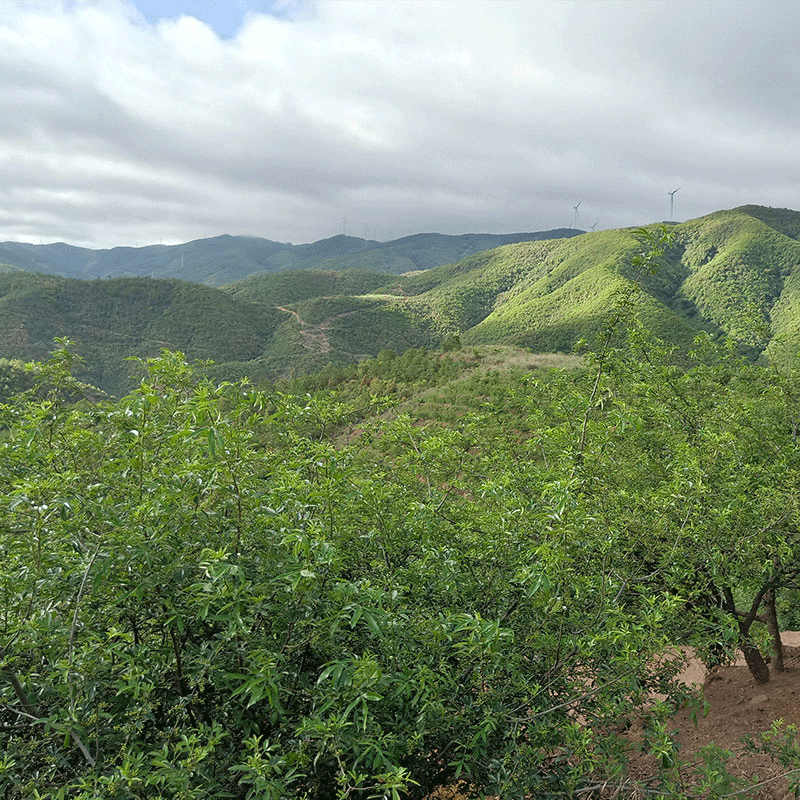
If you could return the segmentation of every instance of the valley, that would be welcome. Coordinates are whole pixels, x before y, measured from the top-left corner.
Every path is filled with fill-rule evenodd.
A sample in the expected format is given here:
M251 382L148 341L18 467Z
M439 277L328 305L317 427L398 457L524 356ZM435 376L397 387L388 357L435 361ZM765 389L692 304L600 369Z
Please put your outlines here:
M601 330L609 308L634 275L627 264L640 247L641 232L629 229L576 235L509 244L425 269L417 268L447 254L435 236L433 249L424 250L417 240L415 270L406 274L390 274L396 261L374 261L386 271L353 268L351 261L336 262L344 269L292 269L256 274L218 288L162 277L129 277L87 281L26 271L8 265L0 277L0 346L5 357L26 360L44 358L55 337L69 336L83 360L78 376L115 395L133 387L123 365L127 356L155 356L163 348L183 351L190 360L214 360L214 375L269 381L293 378L331 364L353 364L384 349L437 348L449 337L458 337L464 345L511 344L534 351L568 353ZM652 274L641 276L634 301L638 315L651 331L682 354L699 331L731 337L751 357L790 359L800 343L800 249L797 212L748 206L672 226L673 242ZM319 247L323 263L331 263L330 251ZM388 242L390 252L400 245Z

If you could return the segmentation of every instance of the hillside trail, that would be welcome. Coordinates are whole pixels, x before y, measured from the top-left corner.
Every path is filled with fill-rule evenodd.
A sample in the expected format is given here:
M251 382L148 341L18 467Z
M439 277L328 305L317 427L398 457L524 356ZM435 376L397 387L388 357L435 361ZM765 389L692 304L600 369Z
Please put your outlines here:
M331 345L327 333L330 323L330 319L316 326L310 325L302 319L297 311L280 306L276 306L276 308L291 315L299 325L302 344L308 350L315 353L329 353L331 350Z
M328 332L333 321L356 314L358 310L343 312L330 317L319 324L313 325L303 320L297 311L281 306L276 306L277 309L291 315L299 325L302 344L308 350L314 353L331 353L332 347L328 336Z
M682 762L702 763L701 750L712 743L732 754L728 763L730 774L757 784L752 790L729 795L738 798L751 798L755 800L786 800L797 797L789 788L791 778L797 778L800 772L791 772L765 754L747 752L742 740L749 735L756 739L760 733L769 731L774 721L781 720L787 725L800 725L800 632L783 632L782 638L784 645L785 672L777 673L772 669L769 683L757 686L741 656L733 665L715 667L709 673L698 659L686 650L687 666L680 676L685 685L699 688L707 705L707 713L694 719L689 709L682 708L669 719L667 727L677 744ZM635 722L628 733L631 749L630 777L644 779L656 773L655 758L636 752L642 733L642 725ZM428 800L470 800L478 796L463 786L442 788L429 796ZM603 798L644 797L641 793L619 793L607 791ZM687 791L692 782L687 773L686 780Z

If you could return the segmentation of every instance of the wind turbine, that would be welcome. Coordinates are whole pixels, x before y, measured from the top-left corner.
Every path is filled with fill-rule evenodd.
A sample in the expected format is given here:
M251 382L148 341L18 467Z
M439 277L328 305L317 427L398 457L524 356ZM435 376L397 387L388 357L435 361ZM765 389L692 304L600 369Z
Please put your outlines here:
M590 230L593 232L595 230L596 226L599 222L599 220L598 220L591 226Z
M674 220L673 219L674 195L674 194L678 192L682 187L678 187L676 190L668 191L670 198L670 221Z
M582 204L583 200L582 200L578 202L578 204L573 207L574 211L575 222L575 226L577 229L579 217L578 210L580 205Z

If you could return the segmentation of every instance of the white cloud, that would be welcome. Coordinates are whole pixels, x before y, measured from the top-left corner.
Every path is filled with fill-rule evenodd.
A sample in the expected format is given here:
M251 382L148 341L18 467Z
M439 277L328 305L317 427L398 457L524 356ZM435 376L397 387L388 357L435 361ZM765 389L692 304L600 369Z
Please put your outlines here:
M702 2L452 2L326 2L294 6L284 17L250 13L234 38L220 39L209 26L188 16L149 24L125 2L37 3L0 0L0 181L0 240L61 240L93 246L185 240L224 232L260 235L283 241L309 241L339 232L345 215L352 233L382 237L432 229L446 232L534 230L569 224L572 206L582 197L581 218L607 227L639 224L668 216L667 188L685 187L675 199L675 217L684 218L748 202L800 207L797 88L800 69L794 3Z

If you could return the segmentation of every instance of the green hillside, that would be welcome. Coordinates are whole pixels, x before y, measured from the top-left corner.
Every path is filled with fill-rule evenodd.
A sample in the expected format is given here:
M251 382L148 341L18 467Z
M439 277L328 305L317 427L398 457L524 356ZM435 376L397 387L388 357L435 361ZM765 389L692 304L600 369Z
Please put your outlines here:
M645 325L660 337L680 348L687 348L697 331L726 332L756 355L766 348L771 353L779 344L784 350L799 345L796 308L800 243L775 228L779 223L785 230L800 229L800 213L762 209L756 217L748 207L720 212L673 227L674 241L654 274L637 275L630 263L642 246L636 230L595 232L570 239L508 245L421 273L402 277L370 296L375 302L361 312L354 308L348 318L350 329L370 328L381 310L392 316L402 316L416 332L416 338L432 345L455 333L467 344L510 343L536 350L569 352L579 339L590 337L603 327L626 278L637 279L642 289L636 296L637 310ZM773 221L771 226L757 216Z
M130 388L132 367L125 358L157 355L163 349L182 350L195 359L209 359L220 362L251 361L258 357L283 319L281 312L235 300L219 290L186 282L128 278L88 282L19 272L0 274L0 337L3 357L28 360L44 358L51 349L54 337L66 336L76 342L76 350L85 360L77 376L115 394Z
M191 359L214 360L214 377L262 380L303 375L332 363L351 364L387 349L400 353L409 348L437 348L444 342L458 340L464 345L512 345L533 351L571 353L579 340L590 339L602 330L630 278L639 284L631 299L637 316L659 337L684 353L698 331L730 335L751 357L791 358L800 346L800 243L792 236L800 230L799 212L745 206L669 227L673 238L656 271L640 274L635 255L643 249L642 232L632 229L589 233L568 238L516 243L470 255L453 263L396 276L370 270L289 270L253 276L220 289L180 281L139 278L81 281L14 270L0 274L0 358L42 359L51 348L53 337L71 337L86 362L79 377L115 394L131 387L125 357L155 355L163 348L183 350Z
M352 269L340 271L285 270L277 272L252 276L226 287L226 291L235 298L249 302L260 303L272 306L306 300L316 297L335 295L359 295L367 293L385 285L387 280L386 273Z

